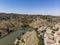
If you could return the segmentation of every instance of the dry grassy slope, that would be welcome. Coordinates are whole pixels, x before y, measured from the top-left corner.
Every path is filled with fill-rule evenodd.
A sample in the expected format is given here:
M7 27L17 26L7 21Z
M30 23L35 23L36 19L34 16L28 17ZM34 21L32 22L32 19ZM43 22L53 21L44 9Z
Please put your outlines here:
M2 27L3 25L7 26L7 25L12 25L12 27L14 27L16 26L19 27L19 26L21 27L21 25L27 25L35 21L37 21L37 18L39 18L39 20L41 21L40 19L47 20L47 22L53 22L54 21L54 22L58 22L58 20L60 20L60 18L54 16L42 16L42 15L38 15L36 16L36 15L27 15L26 13L24 16L23 14L13 14L12 12L11 14L0 13L0 25L1 23L6 23L6 24L2 24ZM6 24L8 24L6 25Z
M14 30L19 28L22 28L22 26L30 25L31 23L37 22L37 18L40 18L38 19L41 22L41 20L39 19L46 20L45 23L49 23L49 24L54 22L55 23L55 22L60 22L59 20L60 20L60 18L59 17L55 17L55 16L42 16L42 15L13 14L12 12L11 14L6 14L6 13L0 13L0 30L2 30L2 34L3 32L9 32L10 30ZM44 21L42 21L42 22L44 22ZM42 23L43 24L43 23ZM33 24L32 24L33 25ZM37 24L38 25L38 24ZM0 32L1 33L1 32Z
M22 35L18 37L18 38L15 40L14 45L23 45L24 44L24 45L38 45L39 40L38 41L37 35L36 33L35 30L32 31L28 31ZM16 42L16 40L18 41ZM20 38L21 37L21 38ZM18 39L19 38L19 39ZM17 39L18 39L18 40ZM19 43L18 43L19 42Z

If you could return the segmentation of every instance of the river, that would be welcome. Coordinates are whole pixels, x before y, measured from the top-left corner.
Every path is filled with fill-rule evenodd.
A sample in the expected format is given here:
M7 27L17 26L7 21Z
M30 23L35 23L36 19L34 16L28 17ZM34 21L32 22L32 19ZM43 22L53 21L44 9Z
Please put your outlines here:
M16 31L15 31L8 35L0 39L0 45L13 45L14 42L17 36L18 36L22 33L28 30L18 30Z

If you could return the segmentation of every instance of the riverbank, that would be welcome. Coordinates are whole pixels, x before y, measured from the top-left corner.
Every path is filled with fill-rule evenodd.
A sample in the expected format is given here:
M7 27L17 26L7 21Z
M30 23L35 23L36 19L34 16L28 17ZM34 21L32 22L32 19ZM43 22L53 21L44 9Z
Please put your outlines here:
M28 31L28 29L31 30L33 28L28 28L27 30L24 30L24 28L22 29L16 30L13 32L12 32L8 35L0 39L0 45L13 45L14 42L16 38L17 37L23 33L27 31Z

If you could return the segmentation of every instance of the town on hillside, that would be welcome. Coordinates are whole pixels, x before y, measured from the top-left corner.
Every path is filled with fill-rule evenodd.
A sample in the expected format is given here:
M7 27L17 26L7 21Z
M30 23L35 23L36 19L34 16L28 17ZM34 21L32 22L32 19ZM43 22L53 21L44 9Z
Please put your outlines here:
M16 36L16 38L11 38L14 39L14 42L12 43L12 41L10 40L12 44L11 45L60 45L60 16L51 16L51 15L30 15L30 14L14 14L14 13L7 14L7 13L0 13L0 39L3 40L4 38L8 38L8 41L6 40L7 42L9 41L9 36L13 35L13 37ZM13 35L14 34L14 32L17 32L18 31L19 33L15 33L15 35ZM0 44L2 45L3 43ZM7 44L9 44L8 42ZM19 34L17 35L17 34ZM20 31L20 32L19 31ZM20 34L21 33L21 34ZM0 41L1 42L1 41Z

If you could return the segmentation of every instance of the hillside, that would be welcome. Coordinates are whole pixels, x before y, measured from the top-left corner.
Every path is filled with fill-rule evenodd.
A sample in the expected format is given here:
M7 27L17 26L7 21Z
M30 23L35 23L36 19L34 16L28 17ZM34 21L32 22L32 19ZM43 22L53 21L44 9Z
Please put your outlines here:
M4 13L0 13L0 37L2 37L10 33L11 32L12 32L17 29L20 29L24 27L29 27L38 28L42 26L42 25L47 26L45 25L49 26L53 26L55 24L60 22L60 17L53 16L45 15L47 16L41 15L34 15L22 14L12 14L14 13L8 14Z

